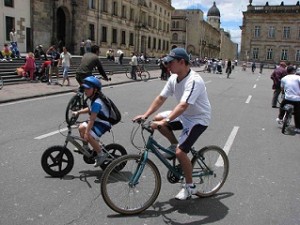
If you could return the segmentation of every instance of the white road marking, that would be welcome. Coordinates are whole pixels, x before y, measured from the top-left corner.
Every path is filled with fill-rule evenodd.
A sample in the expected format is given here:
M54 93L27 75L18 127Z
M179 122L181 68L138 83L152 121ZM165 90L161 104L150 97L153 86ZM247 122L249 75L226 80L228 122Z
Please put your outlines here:
M230 134L224 147L223 148L224 152L228 155L235 138L239 129L239 126L234 126L233 129ZM217 166L223 166L223 161L221 157L222 156L220 156L215 164Z
M252 87L255 89L257 85L256 84Z
M249 95L245 103L248 104L249 104L252 97L253 96Z
M34 139L39 140L52 136L61 132L63 132L67 130L68 130L68 128L64 128L59 130L58 130L45 134L39 136L34 138Z

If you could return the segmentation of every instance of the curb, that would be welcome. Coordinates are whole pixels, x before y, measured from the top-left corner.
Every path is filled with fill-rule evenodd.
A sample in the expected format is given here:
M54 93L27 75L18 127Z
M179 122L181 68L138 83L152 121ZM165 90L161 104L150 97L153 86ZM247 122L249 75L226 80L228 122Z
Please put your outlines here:
M69 89L71 90L66 90L58 91L51 93L41 93L34 95L22 97L15 98L11 98L6 100L0 100L0 104L8 103L10 102L14 102L22 100L37 98L42 97L55 95L67 93L73 92L76 93L77 89ZM128 80L117 82L109 84L103 84L103 87L106 87L119 85L127 83L138 82L142 82L142 80L135 81L133 80L128 79ZM150 80L157 79L159 78L156 76L154 77L150 77Z

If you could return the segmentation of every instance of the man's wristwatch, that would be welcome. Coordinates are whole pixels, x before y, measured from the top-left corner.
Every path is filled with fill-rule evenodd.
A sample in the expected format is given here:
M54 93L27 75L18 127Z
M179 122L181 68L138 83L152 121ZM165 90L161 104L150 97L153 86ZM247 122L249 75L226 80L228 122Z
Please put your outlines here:
M168 118L167 118L164 120L168 123L170 123L170 119Z

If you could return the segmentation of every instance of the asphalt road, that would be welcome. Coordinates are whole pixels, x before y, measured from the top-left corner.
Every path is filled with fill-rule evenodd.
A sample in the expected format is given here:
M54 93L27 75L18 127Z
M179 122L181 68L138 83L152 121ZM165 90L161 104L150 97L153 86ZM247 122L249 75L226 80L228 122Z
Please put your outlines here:
M136 225L171 224L175 225L184 224L196 225L201 224L233 225L300 224L300 183L299 172L300 166L299 135L282 135L275 119L278 113L277 109L271 108L271 81L269 77L270 71L265 70L263 74L243 72L237 67L229 80L223 75L202 73L209 95L213 111L211 125L194 146L199 148L205 145L219 145L228 152L230 163L230 171L227 181L218 194L213 197L204 199L194 198L188 201L176 201L174 197L180 189L179 184L169 184L166 178L166 171L162 164L158 163L163 182L161 192L155 204L142 214L128 217L120 216L108 208L103 201L100 192L100 182L102 171L84 163L81 155L74 154L75 162L73 170L63 179L51 178L41 169L40 160L43 152L47 147L64 144L64 136L57 132L61 123L61 128L67 127L63 124L65 107L72 93L28 100L0 105L0 147L0 225L78 225L111 224L115 225L126 224ZM164 82L159 80L126 84L103 89L105 93L112 98L121 110L124 121L113 128L114 141L124 146L130 154L137 152L130 144L129 138L132 127L131 119L136 115L142 113L163 87ZM103 139L106 144L113 141L112 133L107 133ZM169 99L164 109L170 108L175 103L174 99ZM159 141L166 143L164 139L156 135Z

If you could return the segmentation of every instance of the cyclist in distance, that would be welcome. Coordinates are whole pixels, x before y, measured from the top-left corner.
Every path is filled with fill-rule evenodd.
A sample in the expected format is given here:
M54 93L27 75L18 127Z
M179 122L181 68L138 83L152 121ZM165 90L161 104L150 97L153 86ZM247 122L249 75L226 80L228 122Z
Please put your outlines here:
M292 104L294 107L294 111L295 133L300 133L300 72L296 72L296 74L294 74L294 67L292 66L288 66L287 69L287 75L281 79L281 87L284 92L284 98L280 106L278 118L275 120L281 125L284 114L284 110L283 109L284 105L288 104Z
M153 129L157 129L172 143L168 150L174 150L181 166L183 170L186 182L180 191L175 197L177 200L185 200L190 198L192 194L196 194L197 191L192 179L192 165L190 160L187 155L193 145L201 134L205 131L209 124L211 116L211 107L204 82L200 75L196 72L190 69L189 61L189 57L184 48L175 48L163 59L165 64L170 70L172 74L168 80L160 94L156 97L144 114L136 116L133 120L146 119L160 108L169 96L174 96L179 103L170 111L167 111L160 113L154 117L154 120L151 125ZM172 130L176 130L177 129L182 129L182 131L178 141ZM167 154L163 155L167 158L171 156Z
M89 98L90 102L89 106L78 111L72 112L75 116L88 113L90 114L88 121L81 123L79 127L79 131L80 135L86 142L83 143L83 147L88 150L88 142L92 146L93 150L97 152L97 155L95 159L94 167L100 166L105 160L107 156L102 150L102 146L100 146L99 139L103 134L111 129L111 125L107 120L102 120L97 116L103 114L105 117L109 117L109 110L107 106L102 101L99 96L101 92L101 88L102 86L100 80L93 76L89 76L84 79L82 86L84 89L85 95Z
M79 84L82 84L84 79L89 76L93 76L92 73L95 67L96 68L97 66L100 75L107 81L109 80L103 68L100 60L98 56L100 52L99 47L100 46L94 45L91 48L91 52L88 52L83 55L80 65L78 68L76 72L76 79Z

